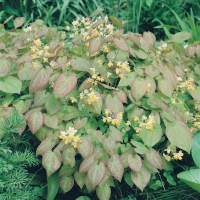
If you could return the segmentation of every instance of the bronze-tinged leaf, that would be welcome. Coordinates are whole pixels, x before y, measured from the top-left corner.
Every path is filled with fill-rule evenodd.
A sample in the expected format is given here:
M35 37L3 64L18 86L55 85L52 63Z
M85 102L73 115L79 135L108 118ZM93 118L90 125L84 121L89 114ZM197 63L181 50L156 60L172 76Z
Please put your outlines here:
M141 37L139 38L141 46L140 49L141 47L142 51L143 49L146 54L148 52L150 48L150 44L148 42L144 37Z
M56 61L52 60L51 63L52 61L51 68L54 69L58 69L64 66L67 62L67 56L61 56L63 57L58 57Z
M129 45L128 44L124 38L120 37L121 38L114 38L113 42L116 46L117 48L123 51L128 52L129 52Z
M141 45L139 40L138 37L133 34L134 33L128 32L128 39L133 42L136 46L140 47Z
M82 138L81 142L78 143L78 147L77 148L79 153L85 158L89 157L92 153L93 149L93 145L92 144L88 139L84 138Z
M159 70L154 67L150 65L148 66L146 66L145 69L145 73L151 77L153 78L159 75L160 74Z
M36 108L35 108L28 111L25 115L25 121L28 121L28 119L31 113L37 112L38 111L39 112L43 109L40 107Z
M53 115L55 114L60 110L61 106L61 102L59 98L57 100L53 95L49 95L45 100L45 107L47 111L48 114Z
M189 153L191 153L190 152L192 145L192 135L189 130L189 129L183 122L179 121L176 121L172 123L167 123L166 126L166 135L169 140L173 146L174 144L175 146L184 150Z
M28 62L24 63L20 63L17 68L17 75L19 79L23 81L26 80L31 80L33 78L34 74L34 69L31 62Z
M196 53L199 58L200 56L200 45L197 45L196 48Z
M87 173L88 178L93 188L94 189L103 179L105 175L106 171L105 165L101 162L99 164L95 163L90 167Z
M49 83L50 75L51 71L49 67L48 66L45 70L45 68L41 68L34 76L31 81L29 86L29 90L30 94L34 93L45 88L48 84Z
M117 96L122 103L128 103L126 93L122 90L117 90L119 91L114 91L113 94ZM126 79L126 78L125 77L125 79Z
M73 47L79 45L83 38L83 36L81 36L74 42Z
M43 114L44 119L44 123L47 127L55 129L57 128L59 119L57 115L55 115L51 116L47 114Z
M48 45L49 47L49 52L52 53L55 51L59 44L59 38L55 37L57 38L54 38L50 41Z
M123 176L124 172L124 168L122 163L119 157L119 155L115 154L113 154L110 159L109 159L107 163L107 167L111 175L120 182L121 182L121 180Z
M70 165L70 166L72 169L75 165L75 154L76 154L74 149L73 147L69 147L65 149L62 153L62 161L64 165Z
M195 89L195 90L190 91L192 97L196 100L200 102L200 86L197 86Z
M75 88L77 83L77 79L75 74L72 74L68 75L67 73L63 73L59 75L54 83L53 92L53 93L56 98L61 97L63 97L69 95Z
M85 185L88 192L89 194L93 189L93 188L89 180L88 176L86 176L85 181Z
M7 75L11 70L12 66L12 62L11 58L8 58L0 57L0 77L3 77Z
M142 165L141 171L139 172L133 172L132 170L131 175L131 177L134 184L142 191L143 191L145 187L146 187L150 180L151 176L151 174L148 169L145 165Z
M50 176L60 168L61 164L61 155L59 151L57 150L53 150L55 151L48 151L43 155L42 160L42 164L45 169L46 169L47 175L48 176Z
M141 157L137 154L133 155L129 154L127 156L127 160L129 168L133 171L136 172L140 172L142 167L142 161Z
M116 17L112 16L109 16L109 17L113 24L117 26L118 28L123 29L123 25L121 21L119 21Z
M98 8L93 12L91 13L89 17L93 17L98 15L102 12L103 12L104 9L102 8Z
M69 176L73 174L75 170L75 168L71 168L70 165L62 165L62 166L59 172L59 177Z
M87 176L86 174L80 173L77 171L75 171L74 176L74 178L79 187L82 189L85 183L85 180Z
M99 199L100 200L109 200L111 196L111 189L109 185L110 184L104 184L106 185L99 186L97 187L96 192L97 196Z
M32 61L32 56L31 58L30 52L28 52L24 53L21 57L18 58L16 62L19 64L24 62L28 62Z
M79 88L79 91L83 91L83 90L91 88L92 84L92 82L88 82L87 78L86 80L83 81Z
M142 96L144 96L145 92L146 93L148 85L145 79L140 77L136 77L131 86L131 93L133 97L136 101L136 102L139 101Z
M74 178L71 176L62 176L60 180L60 189L65 193L69 192L73 187L74 185Z
M123 142L122 135L120 131L115 127L113 126L109 126L110 132L109 131L109 136L110 136L116 141Z
M52 150L52 149L59 141L59 136L56 134L52 134L50 135L43 140L37 148L36 153L36 155L43 155L47 152L51 150ZM44 128L44 131L47 132L47 129Z
M177 86L177 81L178 83L177 78L177 76L175 72L174 70L173 72L173 70L166 67L165 66L163 73L164 78L167 80L168 80L168 81L173 87L174 88L178 87Z
M79 57L72 57L74 58L70 59L70 63L73 68L79 71L83 71L90 72L91 65L89 61L83 58Z
M121 112L123 113L124 112L124 108L122 102L114 95L115 96L111 96L111 94L108 94L105 99L105 108L112 112L112 114L116 115L120 113Z
M27 112L30 107L32 102L32 100L30 99L25 101L21 100L16 104L15 103L15 107L19 112L19 113L23 114L24 112L25 114L26 110Z
M148 151L145 155L147 160L149 164L158 169L162 170L162 159L160 155L155 149L151 148L149 153Z
M182 31L183 32L179 32L173 35L172 36L171 38L173 42L178 43L184 42L186 40L190 39L192 36L192 34L188 32Z
M173 91L173 87L169 82L169 81L165 79L161 79L161 77L158 81L158 87L163 94L171 98L172 96Z
M93 29L104 23L105 21L101 19L97 20L91 27Z
M177 66L177 64L174 68L175 71L177 75L178 76L182 78L183 78L184 74L184 70L181 66Z
M140 48L142 47L138 48L137 46L133 46L135 47L132 47L132 49L138 58L143 59L144 60L148 58L148 54L143 50Z
M144 31L143 36L149 44L151 49L152 48L155 46L156 38L154 34L148 31L149 32L145 32Z
M187 57L191 57L194 56L195 52L195 50L196 50L194 46L189 46L185 49L185 53L189 56Z
M100 36L98 37L96 37L90 40L89 43L89 55L92 55L100 50L101 45L102 41L102 37Z
M81 164L79 168L79 172L82 173L83 173L87 172L92 165L93 164L95 163L95 154L92 154L92 155L83 160L83 162Z
M121 156L120 154L120 159L122 163L124 168L128 168L129 167L127 158L130 153L131 155L135 152L134 151L132 147L131 149L127 150L124 152L122 152Z
M107 137L105 137L102 142L103 147L108 153L112 155L115 145L115 140L111 137L105 138Z
M34 112L33 112L29 115L28 120L28 125L30 129L33 134L37 132L41 127L43 124L43 119L44 121L42 113L40 111L36 111Z
M25 18L23 17L17 17L14 21L14 25L15 29L23 25L25 20Z
M81 119L79 118L77 118L74 122L74 129L77 130L78 130L84 127L87 122L88 118L86 117L85 117Z
M50 93L46 93L48 92L45 90L41 90L43 91L39 91L35 93L34 100L34 106L37 107L42 106L44 104L47 97Z

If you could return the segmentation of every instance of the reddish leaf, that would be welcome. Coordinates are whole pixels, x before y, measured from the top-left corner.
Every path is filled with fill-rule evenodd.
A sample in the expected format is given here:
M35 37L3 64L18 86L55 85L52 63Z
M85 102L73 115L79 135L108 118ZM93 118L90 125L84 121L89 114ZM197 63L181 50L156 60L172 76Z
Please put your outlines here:
M34 105L35 107L42 106L44 104L47 97L50 93L49 93L45 90L40 91L36 92L34 99Z
M140 172L142 167L142 162L141 157L137 154L133 155L129 154L128 153L127 160L129 168L135 172Z
M60 183L60 189L65 193L69 192L73 187L74 185L74 180L72 176L63 176L62 178L61 176Z
M109 138L104 138L102 142L102 144L105 150L110 154L112 154L114 149L115 144L115 140L111 137L107 137Z
M43 114L44 120L44 124L48 127L55 129L56 129L58 125L58 121L59 119L57 115L51 116L47 114Z
M162 159L160 155L157 151L152 148L151 147L150 152L148 152L144 155L146 155L146 158L150 165L152 165L152 166L161 170L162 170Z
M105 175L106 169L105 170L105 165L102 163L98 164L94 163L89 169L87 174L88 176L88 178L93 188L95 188L103 179Z
M91 88L92 84L92 82L88 83L88 80L87 79L83 81L79 88L79 91L83 91L83 90Z
M101 46L102 40L103 39L99 36L100 37L96 37L90 40L89 43L89 55L93 55L94 53L98 52Z
M147 168L147 167L143 165L140 172L133 172L132 170L131 176L132 180L137 187L142 191L143 191L145 187L146 187L150 180L151 174Z
M92 154L92 155L88 157L85 159L84 160L81 164L79 168L79 172L82 173L83 173L87 172L92 165L93 163L94 165L95 159L95 154Z
M171 38L173 42L178 43L185 42L183 41L187 40L192 37L192 34L184 31L180 32L179 32L171 36L173 37Z
M117 47L118 48L123 51L128 52L129 52L129 46L125 39L121 37L122 38L114 38L113 42Z
M199 96L200 92L200 86L197 86L195 89L195 90L190 91L192 97L199 102L200 102L200 94Z
M123 177L124 172L124 168L122 163L119 157L119 155L115 154L113 155L112 155L110 159L109 159L107 163L107 167L111 175L120 182L121 182L122 177Z
M133 43L139 47L141 46L140 42L137 36L136 37L133 33L129 32L128 35L128 39L133 42Z
M165 79L159 79L158 82L158 87L163 94L171 98L173 92L173 88L171 84Z
M34 69L31 62L25 62L27 63L22 64L24 63L20 63L17 68L17 75L19 79L23 81L24 80L31 80L33 78L34 74Z
M115 92L112 93L117 96L122 103L127 103L127 98L126 94L123 90L119 90Z
M113 126L109 126L109 128L111 132L109 132L109 135L116 141L123 142L122 135L121 133L118 129Z
M25 18L23 17L17 17L14 21L14 25L15 29L23 25L25 20Z
M41 112L37 111L36 111L34 112L33 112L29 115L28 120L28 125L30 129L33 134L35 133L40 129L43 124L43 116Z
M74 122L74 129L77 130L82 129L80 128L84 127L87 122L88 119L89 118L85 117L81 119L79 118L77 118Z
M26 110L27 112L30 107L32 102L32 100L25 100L27 101L20 100L16 105L15 103L15 108L20 112L18 113L22 113L21 114L26 112Z
M11 58L8 58L0 57L0 77L3 77L7 75L11 70L12 66L12 62Z
M144 31L143 36L150 45L151 49L152 48L155 46L156 38L154 34L148 31L149 32L145 32Z
M92 154L93 146L91 142L87 139L86 138L82 138L81 142L78 143L78 147L77 148L79 153L85 158L86 158Z
M63 73L59 75L54 83L53 92L54 96L58 98L59 97L63 97L69 95L75 88L77 83L77 79L75 74L72 74L68 75L67 73Z
M45 88L47 85L49 81L50 77L50 75L51 71L49 67L48 66L45 70L45 68L41 68L34 76L31 81L29 86L29 90L30 94L34 93Z
M45 168L48 176L50 176L60 168L61 164L61 155L59 151L53 150L55 151L48 151L43 155L42 162L43 167Z

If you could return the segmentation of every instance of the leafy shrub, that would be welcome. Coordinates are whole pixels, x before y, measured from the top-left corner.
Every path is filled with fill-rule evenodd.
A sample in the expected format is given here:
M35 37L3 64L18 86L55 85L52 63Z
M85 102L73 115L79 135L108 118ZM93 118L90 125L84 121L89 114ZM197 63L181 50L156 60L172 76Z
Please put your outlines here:
M15 29L9 31L1 30L0 82L1 100L2 107L0 111L1 121L5 122L7 117L11 114L15 107L23 117L30 130L41 142L37 149L36 154L42 156L42 164L47 173L47 180L55 190L49 189L48 199L53 199L58 191L58 182L61 190L65 193L71 190L75 183L81 188L86 188L89 193L95 190L99 199L109 199L111 194L111 187L115 187L115 182L123 180L132 187L134 183L142 192L156 172L160 170L173 171L173 163L179 163L191 151L193 135L200 129L199 113L200 109L199 89L199 55L197 49L193 55L186 56L182 43L191 37L190 33L181 32L173 35L171 41L166 42L162 41L157 45L155 35L150 32L139 34L129 32L124 35L120 22L115 18L111 19L119 28L118 30L108 21L108 16L94 20L85 17L79 21L73 21L73 33L59 32L54 28L47 28L41 20L37 20L23 31L16 29L23 24L24 18L18 18L14 20ZM103 9L97 9L90 17L98 15ZM200 45L196 43L194 48L198 49Z

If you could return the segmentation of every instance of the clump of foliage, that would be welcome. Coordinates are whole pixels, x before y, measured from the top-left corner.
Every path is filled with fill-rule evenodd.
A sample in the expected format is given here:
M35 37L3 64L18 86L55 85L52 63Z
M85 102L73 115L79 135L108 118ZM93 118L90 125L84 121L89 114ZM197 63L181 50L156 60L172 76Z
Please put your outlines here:
M24 22L24 18L18 18L14 20L15 29L9 31L1 30L0 79L0 89L2 96L1 120L5 121L7 116L16 108L20 114L30 130L41 142L37 149L36 154L42 156L42 164L47 173L49 186L48 200L54 198L58 190L58 182L61 190L65 193L71 190L75 183L81 188L87 189L88 193L95 191L99 199L109 199L111 195L111 189L118 182L125 181L130 187L137 186L142 192L150 181L155 179L155 174L159 174L161 170L173 172L173 163L180 163L191 151L193 135L200 129L200 120L199 116L200 106L199 92L200 88L199 75L199 55L197 51L189 57L183 47L183 42L191 37L191 33L181 32L173 35L170 41L162 41L156 44L155 34L145 31L142 35L130 32L123 34L122 25L115 17L110 18L117 28L110 22L107 16L92 19L103 10L98 8L89 18L83 18L79 21L73 21L73 33L59 32L54 28L47 28L41 20L37 20L22 31L18 29ZM194 43L195 48L199 49L198 43ZM151 188L159 187L164 183L156 185Z
M19 115L17 111L15 110L12 115L7 118L1 125L1 129L5 134L0 140L0 199L7 200L11 199L16 200L22 199L23 200L33 199L35 200L40 199L44 197L45 191L39 186L33 187L31 183L34 179L34 175L28 172L28 168L32 167L37 166L41 163L39 159L35 156L35 153L31 151L30 138L24 135L19 136L20 129L24 125L23 118ZM1 119L3 117L1 114Z

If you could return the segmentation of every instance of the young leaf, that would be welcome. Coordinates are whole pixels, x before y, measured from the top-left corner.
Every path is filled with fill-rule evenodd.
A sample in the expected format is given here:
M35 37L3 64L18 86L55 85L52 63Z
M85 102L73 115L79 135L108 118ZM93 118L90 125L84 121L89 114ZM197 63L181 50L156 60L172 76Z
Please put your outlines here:
M125 39L121 37L119 38L114 38L113 42L117 47L119 49L126 52L129 52L129 46Z
M60 182L60 189L65 193L69 192L72 188L74 185L74 178L71 176L63 176L65 177L61 177Z
M56 99L53 95L50 95L46 98L45 103L45 107L47 111L48 114L53 115L57 113L60 109L61 105L61 103L60 99Z
M124 172L124 168L122 163L119 157L119 155L115 154L113 155L112 155L110 159L109 159L107 163L107 167L111 175L120 182L121 182L122 177L123 177Z
M70 61L71 66L75 69L79 71L83 71L90 72L90 69L91 65L89 61L83 58L79 57L73 57Z
M158 82L158 87L163 94L171 98L173 91L173 86L167 81L169 80L163 79L159 79Z
M192 36L192 34L184 31L177 33L171 36L173 37L171 38L173 42L180 43L185 41L186 40L190 39Z
M93 188L95 188L103 179L105 175L106 170L105 165L101 162L100 164L94 163L89 169L87 173L88 177L89 180L92 185Z
M7 75L11 70L12 66L12 62L11 58L8 58L0 57L0 77L3 77Z
M122 135L121 133L118 129L113 126L109 126L109 128L111 132L109 132L109 135L116 141L123 142Z
M51 116L47 114L43 114L44 119L44 123L46 126L51 128L56 129L58 125L58 121L59 119L57 115L55 115Z
M31 80L33 78L34 74L34 69L31 62L27 62L23 63L20 63L17 68L17 74L18 78L22 81L27 80Z
M102 186L98 186L96 190L97 198L98 196L99 200L109 200L111 195L111 189L109 185L107 184L106 184Z
M34 111L36 112L33 112L29 115L28 120L28 125L30 129L33 134L37 132L41 127L43 124L43 119L44 121L42 113L38 111Z
M148 31L149 32L145 32L144 31L143 36L149 44L152 49L155 45L156 39L156 38L154 34ZM154 0L150 0L152 1Z
M89 17L93 17L100 14L102 12L103 12L104 9L102 8L97 8L94 12L93 11Z
M84 127L87 122L88 118L86 117L85 117L81 119L79 118L77 118L74 122L74 129L77 130L78 130Z
M25 18L23 17L17 17L14 21L14 25L15 29L16 29L24 24Z
M89 55L93 55L94 53L98 52L101 46L102 40L103 39L99 36L100 37L96 37L90 40L89 43Z
M177 147L178 147L184 150L189 153L191 149L192 145L192 135L189 130L189 129L183 122L179 121L176 121L172 123L167 123L166 126L166 133L167 137L171 143Z
M200 168L200 158L199 154L200 150L200 133L198 133L200 132L196 133L193 139L192 150L192 157L196 165Z
M146 187L150 180L151 174L145 165L143 165L140 172L133 172L132 170L131 175L132 180L137 187L142 191L143 191L145 187Z
M133 155L129 154L128 153L127 160L129 168L135 172L140 172L142 167L142 162L141 157L137 154Z
M93 149L93 145L92 144L88 139L84 138L83 138L79 144L78 142L78 146L77 148L79 153L85 158L89 157L92 153Z
M134 184L133 183L131 176L131 173L130 172L126 172L124 175L124 179L127 184L132 188Z
M85 179L87 175L82 173L80 173L77 171L75 171L74 176L74 178L79 187L82 189L85 183Z
M61 155L59 151L53 150L55 151L48 151L43 155L42 162L43 167L45 168L48 176L50 176L56 171L60 168L61 164Z
M63 73L59 75L54 83L53 92L53 93L56 98L61 97L63 97L69 95L75 88L77 83L77 79L75 74L72 74L68 75L67 73Z
M122 103L129 103L127 101L127 97L125 92L123 90L119 90L112 93L116 96L117 96ZM126 79L126 78L125 77L125 79ZM121 78L121 80L122 80L122 79ZM119 86L119 85L118 84L118 86Z
M134 99L137 101L145 94L147 90L147 86L148 86L145 79L138 77L136 77L131 86L131 93Z
M148 152L145 154L146 158L150 165L152 165L152 166L157 168L161 170L162 170L162 159L160 155L155 149L151 148L150 151L151 152Z
M81 164L79 168L79 172L82 173L83 173L87 172L92 165L93 163L94 165L95 159L95 154L92 154L92 155L88 157L85 159L84 160Z
M62 165L62 166L59 172L59 177L68 176L72 175L74 173L75 169L74 167L72 168L68 165Z
M30 94L34 93L45 88L49 82L51 69L48 66L45 70L45 68L41 68L34 76L31 81L29 86L29 90Z
M110 154L112 154L114 149L115 144L115 140L111 137L105 138L107 137L105 137L102 142L102 144L105 150Z
M65 149L62 153L62 160L64 165L68 165L69 164L72 169L75 165L75 154L76 154L73 147L69 147Z

